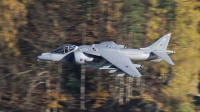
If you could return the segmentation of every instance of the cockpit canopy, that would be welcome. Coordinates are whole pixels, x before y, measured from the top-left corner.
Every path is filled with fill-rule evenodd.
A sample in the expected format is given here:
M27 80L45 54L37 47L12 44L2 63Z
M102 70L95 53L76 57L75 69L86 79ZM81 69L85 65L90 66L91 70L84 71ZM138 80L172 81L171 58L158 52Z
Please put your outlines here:
M76 45L66 44L64 45L63 45L52 51L49 53L61 53L62 54L67 53L75 49L76 47Z

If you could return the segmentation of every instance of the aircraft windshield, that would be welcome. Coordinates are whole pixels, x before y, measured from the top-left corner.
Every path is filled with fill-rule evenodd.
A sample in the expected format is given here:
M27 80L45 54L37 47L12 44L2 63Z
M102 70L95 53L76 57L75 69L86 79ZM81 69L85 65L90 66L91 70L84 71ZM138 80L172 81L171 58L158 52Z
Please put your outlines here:
M75 49L76 46L74 45L68 44L64 44L66 45L63 45L52 51L50 52L53 53L62 53L63 54L71 51Z

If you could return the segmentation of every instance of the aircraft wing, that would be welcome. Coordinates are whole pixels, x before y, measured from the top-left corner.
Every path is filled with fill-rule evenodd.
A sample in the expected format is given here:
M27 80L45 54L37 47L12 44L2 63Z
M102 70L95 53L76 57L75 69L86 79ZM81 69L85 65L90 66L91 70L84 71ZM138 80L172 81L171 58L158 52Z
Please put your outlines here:
M100 49L98 48L100 55L109 62L120 69L121 70L128 74L128 75L140 77L142 75L139 72L128 57L123 55L119 53L117 52L119 51L108 50Z

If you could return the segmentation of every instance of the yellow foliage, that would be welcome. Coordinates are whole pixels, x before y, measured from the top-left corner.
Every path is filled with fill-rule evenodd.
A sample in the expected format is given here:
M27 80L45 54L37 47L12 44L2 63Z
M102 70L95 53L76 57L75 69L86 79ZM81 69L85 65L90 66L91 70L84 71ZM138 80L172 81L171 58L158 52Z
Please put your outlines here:
M60 105L59 105L57 101L51 101L48 106L50 108L64 108Z
M93 98L97 98L106 99L108 96L109 98L109 95L107 91L101 91L97 92L94 92L88 95Z
M116 8L121 9L122 8L124 4L122 3L117 3L115 4Z
M96 102L94 103L93 108L97 108L101 106L102 103L106 101L106 100L109 96L109 93L100 86L99 85L96 92L93 92L88 95L93 99L96 99Z
M58 101L66 101L67 99L66 95L64 94L59 94L55 91L52 90L49 94L51 97L52 98L57 100Z
M175 76L173 80L170 84L170 86L164 88L162 92L165 94L166 98L164 100L166 103L171 102L171 103L175 101L177 101L176 105L180 108L174 108L177 109L181 108L183 104L188 103L186 106L190 107L193 105L189 104L189 101L190 103L193 99L188 96L190 95L197 94L197 89L196 89L198 82L197 84L197 79L198 79L197 75L188 73L186 72L185 74L185 71L181 71L179 68L178 71L180 73L175 73ZM166 105L166 107L173 109L173 104L171 105Z
M12 42L8 43L8 47L11 48L15 47L14 46L14 44L15 43Z
M28 4L29 2L29 4L33 3L34 0L20 0L23 2L21 3Z
M67 98L65 94L61 94L59 98L57 99L60 101L66 101L67 99Z
M145 101L156 101L153 99L152 98L150 95L144 93L144 94L141 95L141 98Z
M48 94L50 97L52 101L49 102L48 107L51 108L63 108L62 105L58 104L59 101L66 101L67 99L66 94L59 94L55 91L51 90Z
M200 11L198 10L194 10L196 6L200 6L200 2L193 0L175 0L177 4L177 8L176 13L177 13L176 20L174 28L174 32L173 37L176 42L178 42L178 44L173 48L178 52L176 53L180 55L174 55L174 59L178 62L176 63L182 65L180 66L176 66L176 68L180 69L186 73L196 72L194 73L197 74L199 67L200 62L199 59L200 54L198 49L200 48L200 42L199 44L200 35L197 31L197 25L200 20L200 14L199 16Z
M55 91L52 91L49 93L52 98L58 99L59 98L59 94Z
M170 41L168 49L172 49L177 53L171 56L174 61L176 65L175 66L171 66L173 70L173 76L174 74L173 80L169 83L170 85L164 88L162 91L166 97L164 103L169 104L171 105L167 105L170 109L174 109L173 104L167 103L169 102L173 102L171 101L176 100L178 101L177 105L182 109L191 109L192 105L187 103L192 101L193 100L187 96L190 94L198 94L197 86L199 81L198 74L198 73L200 69L200 54L199 50L200 46L200 35L197 31L198 22L200 22L200 12L199 10L195 10L195 8L200 6L200 1L194 0L174 0L175 4L176 2L176 6L175 13L176 15L173 22L170 26L172 33L171 41ZM148 22L147 29L147 37L154 41L156 39L160 37L167 31L163 28L166 24L164 20L163 21L163 16L165 16L166 10L161 10L156 7L158 4L158 0L150 0L153 6L149 8L149 11L148 15L150 19ZM168 73L167 68L171 65L169 65L165 62L163 62L159 64L160 65L156 64L153 66L158 70L164 75L164 74ZM187 105L187 108L182 108L183 105Z
M158 4L158 0L149 0L149 2L153 5L151 6L156 7Z
M113 9L108 5L113 3L111 3L111 1L107 0L100 0L99 3L101 4L101 8L100 8L102 12L105 12L109 14L111 20L119 20L121 16L122 15L120 10L121 10L124 4L120 1L114 2L113 1L114 4L113 5L116 7ZM108 10L109 9L111 10Z
M109 1L107 0L102 0L100 1L104 4L108 4Z
M157 8L159 1L160 0L150 0L150 3L153 5L150 7L148 7L148 18L147 27L146 31L147 29L147 34L146 34L148 38L152 39L154 41L159 38L160 38L160 36L164 35L166 32L165 28L166 24L165 16L167 12L167 10L163 8L161 9Z
M195 0L175 0L177 4L177 6L176 13L177 11L176 20L175 29L176 29L174 33L176 36L177 41L180 42L181 45L186 46L194 45L198 47L199 47L198 41L200 38L200 36L198 32L197 31L197 25L200 20L199 10L195 10L195 7L200 6L200 2Z
M187 102L191 102L193 100L187 96L190 94L198 94L197 85L198 87L198 72L200 68L200 59L199 61L200 54L198 49L200 48L200 42L199 44L200 35L197 31L197 25L200 20L200 11L198 10L194 10L196 6L200 6L200 2L199 2L195 0L174 0L177 4L176 13L176 21L174 22L172 40L176 42L177 44L173 46L173 48L176 52L176 54L172 56L174 60L176 65L173 68L174 72L174 76L173 80L170 84L170 86L163 89L163 93L167 96L166 100L170 101L175 99L179 101L179 104L176 104L181 108L179 109L183 108L181 106L186 104L189 108L191 108L191 104L187 104Z
M117 20L121 17L122 14L121 11L120 11L124 4L122 3L115 3L115 9L114 13L115 11L113 18L114 18L113 21L114 19Z
M19 51L16 46L17 41L17 37L16 36L18 32L18 28L26 24L26 17L27 11L25 5L19 2L17 1L19 0L0 0L0 15L1 13L0 20L0 29L1 27L0 36L0 40L1 38L0 45L2 47L4 47L5 51L2 51L7 53L7 55L8 55L12 53L16 54L14 55L18 55L20 54Z
M195 77L198 81L198 77L194 74L186 73L183 71L178 71L181 73L176 73L172 82L171 82L169 87L165 87L165 89L163 91L167 97L171 97L179 99L184 101L186 99L184 98L188 99L185 96L191 94L196 94L197 92L197 91L196 87L198 83L193 81L193 80ZM190 75L193 77L188 76Z

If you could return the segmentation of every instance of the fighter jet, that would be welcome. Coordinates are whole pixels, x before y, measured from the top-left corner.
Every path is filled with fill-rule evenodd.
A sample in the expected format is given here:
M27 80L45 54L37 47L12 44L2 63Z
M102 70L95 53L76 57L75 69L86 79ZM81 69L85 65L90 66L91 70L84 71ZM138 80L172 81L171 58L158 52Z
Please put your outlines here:
M35 58L39 60L51 61L66 62L70 62L80 64L85 64L85 66L94 69L104 69L109 70L109 73L117 73L118 76L123 74L125 75L129 75L135 77L140 77L141 75L139 71L135 68L140 68L143 66L141 65L132 63L132 61L134 62L141 61L145 61L160 62L164 60L170 64L175 65L174 63L168 55L170 54L174 54L175 52L171 50L167 50L167 47L172 33L168 33L156 41L156 42L149 46L144 48L134 49L130 49L123 45L116 44L112 41L108 41L97 44L89 45L83 45L79 46L68 44L63 45L56 49L52 51L47 53L43 53Z

